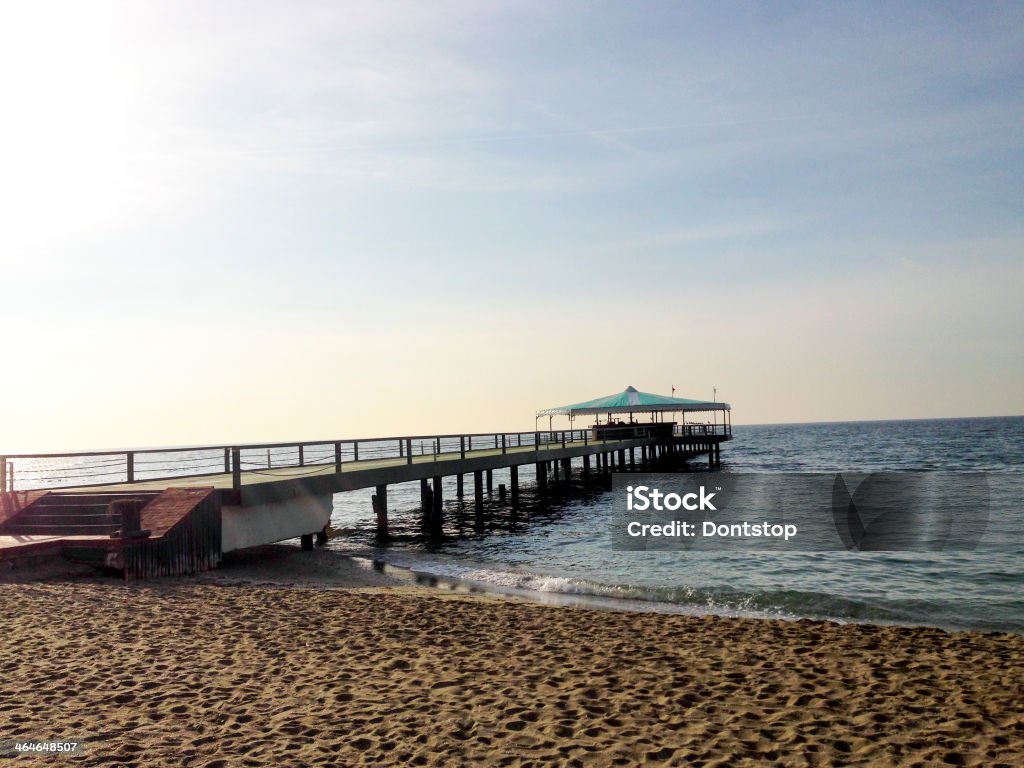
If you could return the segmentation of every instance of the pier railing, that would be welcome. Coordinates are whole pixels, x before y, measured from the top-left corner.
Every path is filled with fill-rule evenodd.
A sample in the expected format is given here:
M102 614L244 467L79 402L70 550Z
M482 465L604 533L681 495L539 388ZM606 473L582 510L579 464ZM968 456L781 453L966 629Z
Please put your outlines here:
M695 437L710 436L732 438L732 428L731 424L720 424L712 423L710 424L693 424L677 425L674 427L673 434L678 437Z
M620 434L606 434L596 441L592 429L550 430L542 431L399 436L378 438L204 446L62 453L12 454L0 457L0 491L72 488L204 477L231 474L233 487L240 487L243 474L273 475L280 469L309 468L309 474L321 473L331 466L339 473L346 467L365 467L370 462L392 463L447 459L485 452L541 451L577 444L604 443L655 436L653 427L645 432L644 425L631 425ZM719 431L699 433L723 435L723 425L686 425L685 429L705 428Z

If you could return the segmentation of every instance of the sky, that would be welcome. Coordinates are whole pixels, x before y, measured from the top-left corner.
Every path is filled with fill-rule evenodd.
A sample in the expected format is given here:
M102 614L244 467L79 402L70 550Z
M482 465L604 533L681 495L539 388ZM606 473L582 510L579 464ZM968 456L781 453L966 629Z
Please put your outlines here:
M468 2L90 2L0 3L0 338L0 452L347 438L392 434L532 429L536 410L635 388L732 403L734 424L1020 414L1024 412L1024 10L1020 3Z

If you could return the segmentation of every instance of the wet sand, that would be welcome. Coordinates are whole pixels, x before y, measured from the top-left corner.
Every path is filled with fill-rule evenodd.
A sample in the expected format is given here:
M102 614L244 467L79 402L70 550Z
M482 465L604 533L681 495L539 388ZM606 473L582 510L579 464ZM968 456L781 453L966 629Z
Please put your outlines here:
M539 605L497 597L458 595L404 585L326 554L297 562L293 557L236 562L234 567L199 577L126 584L79 574L34 581L11 577L0 585L1 649L0 738L84 738L86 755L54 759L68 764L200 766L379 765L556 765L623 766L643 763L717 765L1007 765L1024 765L1024 636L947 632L934 629L639 614Z

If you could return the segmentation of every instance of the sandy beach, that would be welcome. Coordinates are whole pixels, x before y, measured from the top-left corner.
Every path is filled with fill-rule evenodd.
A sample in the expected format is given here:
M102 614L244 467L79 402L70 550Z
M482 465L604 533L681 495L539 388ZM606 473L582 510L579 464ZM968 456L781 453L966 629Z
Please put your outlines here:
M545 606L500 597L467 595L401 585L325 551L300 561L289 553L268 560L244 562L206 576L126 584L82 574L34 580L10 573L0 587L4 631L0 659L4 682L0 710L0 739L83 739L85 755L49 759L89 765L191 766L378 765L624 766L642 763L716 765L1018 766L1024 763L1024 637L1005 634L949 633L935 629L640 614Z

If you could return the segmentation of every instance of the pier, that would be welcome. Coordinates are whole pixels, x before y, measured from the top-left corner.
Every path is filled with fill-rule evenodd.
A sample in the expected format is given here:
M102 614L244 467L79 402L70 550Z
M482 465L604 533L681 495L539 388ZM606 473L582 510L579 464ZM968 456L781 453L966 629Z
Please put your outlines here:
M471 481L475 512L484 515L485 497L493 494L493 471L509 469L509 487L498 489L513 510L519 505L518 467L534 465L539 492L578 469L585 480L650 467L667 460L681 461L706 456L709 469L721 466L721 445L733 437L728 404L665 398L659 403L641 402L631 387L623 393L626 403L600 405L607 421L583 429L571 427L577 416L595 412L593 402L538 412L538 417L568 416L571 428L514 432L399 436L379 438L184 447L178 448L0 456L0 559L29 554L59 554L121 571L128 578L194 571L216 566L224 552L295 538L311 549L316 536L324 542L335 493L374 488L371 510L380 541L387 541L389 522L388 487L397 483L420 482L422 512L428 530L440 533L444 515L443 478L455 476L458 497ZM717 415L711 423L684 423L686 411L712 412ZM670 409L683 413L684 424L663 419ZM636 421L633 415L646 413L650 421ZM614 417L627 413L628 423Z

